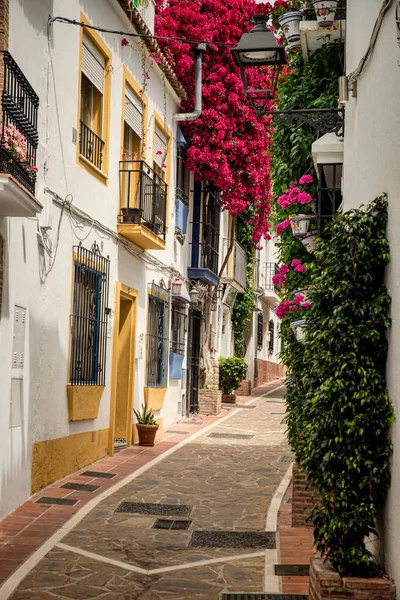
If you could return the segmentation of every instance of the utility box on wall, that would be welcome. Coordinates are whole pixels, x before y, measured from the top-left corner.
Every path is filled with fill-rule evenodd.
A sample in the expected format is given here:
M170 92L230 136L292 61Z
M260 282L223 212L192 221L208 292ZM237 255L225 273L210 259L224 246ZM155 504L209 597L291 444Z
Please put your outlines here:
M17 427L21 425L22 419L23 377L23 371L25 359L25 345L27 312L25 307L15 305L14 312L13 338L11 388L10 397L10 414L9 427Z

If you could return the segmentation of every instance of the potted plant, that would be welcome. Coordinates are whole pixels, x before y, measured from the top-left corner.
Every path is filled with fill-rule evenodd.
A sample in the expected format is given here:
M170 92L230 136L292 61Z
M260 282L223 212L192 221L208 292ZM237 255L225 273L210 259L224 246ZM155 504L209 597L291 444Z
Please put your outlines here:
M240 384L246 377L248 367L246 362L243 358L233 357L219 359L219 375L220 387L223 393L222 401L228 403L236 404L236 397L233 392L239 388Z
M318 24L321 27L328 27L332 26L334 22L335 16L338 0L313 0L313 6L315 11Z
M122 218L122 222L125 223L136 224L140 224L142 220L143 214L143 209L131 207L123 207L122 209L121 207Z
M144 446L154 446L154 442L157 431L159 427L155 420L153 411L147 407L147 403L142 404L142 408L141 412L134 409L134 413L137 420L136 426L138 431L139 439L139 445Z
M309 229L311 221L315 221L317 217L303 214L294 215L289 217L290 222L292 231L294 237L302 238L307 236Z

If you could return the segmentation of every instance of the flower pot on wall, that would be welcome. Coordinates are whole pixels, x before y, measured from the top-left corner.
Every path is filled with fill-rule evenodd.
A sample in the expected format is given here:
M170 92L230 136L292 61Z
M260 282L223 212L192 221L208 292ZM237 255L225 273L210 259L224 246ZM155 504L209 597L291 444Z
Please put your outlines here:
M307 215L300 214L293 216L289 217L293 236L299 238L303 238L307 235L309 230L310 222L315 220L315 217Z
M138 208L124 207L126 208L121 208L122 218L122 222L125 223L136 224L140 224L142 220L143 212L143 210Z
M310 234L300 240L303 245L308 252L312 252L316 249L315 240L318 234L314 233L310 233Z
M302 13L298 11L293 11L283 14L278 20L280 26L285 36L288 43L288 49L292 51L299 51L301 48L299 26L300 28L300 22L302 19Z
M335 16L338 0L313 0L313 5L316 15L317 22L320 27L328 27L332 26L334 22Z

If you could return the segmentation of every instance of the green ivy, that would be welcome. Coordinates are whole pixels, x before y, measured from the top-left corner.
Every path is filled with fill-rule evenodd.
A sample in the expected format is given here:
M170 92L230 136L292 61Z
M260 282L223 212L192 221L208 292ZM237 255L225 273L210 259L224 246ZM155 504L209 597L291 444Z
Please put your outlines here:
M237 217L237 240L244 248L247 254L246 283L246 290L244 294L238 294L235 303L232 315L232 329L234 336L234 353L236 357L243 358L245 353L245 339L244 334L245 326L251 321L253 312L255 306L253 286L254 270L254 260L255 256L254 243L252 240L253 227L249 221L250 214L246 213Z
M367 206L338 216L325 231L318 243L314 261L310 267L311 285L308 295L311 305L307 316L305 343L299 343L288 333L282 355L289 370L287 381L288 425L289 440L299 463L321 495L321 500L313 511L314 533L317 550L344 576L370 576L375 574L371 553L365 546L365 538L375 531L376 523L390 483L389 462L392 446L387 433L394 417L385 382L385 364L387 352L386 330L389 326L390 298L383 283L384 266L389 262L389 247L385 233L387 221L387 200L381 196Z

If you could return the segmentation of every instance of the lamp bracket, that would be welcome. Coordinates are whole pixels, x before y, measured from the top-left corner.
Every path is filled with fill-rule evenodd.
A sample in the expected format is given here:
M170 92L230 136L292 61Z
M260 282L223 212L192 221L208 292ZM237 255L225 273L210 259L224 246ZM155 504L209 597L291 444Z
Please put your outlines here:
M309 125L315 129L324 133L335 133L338 137L342 137L344 133L344 107L339 108L319 109L297 110L271 111L267 111L257 110L258 117L266 115L272 115L274 124L281 124L285 126L290 126L297 121L301 121Z

